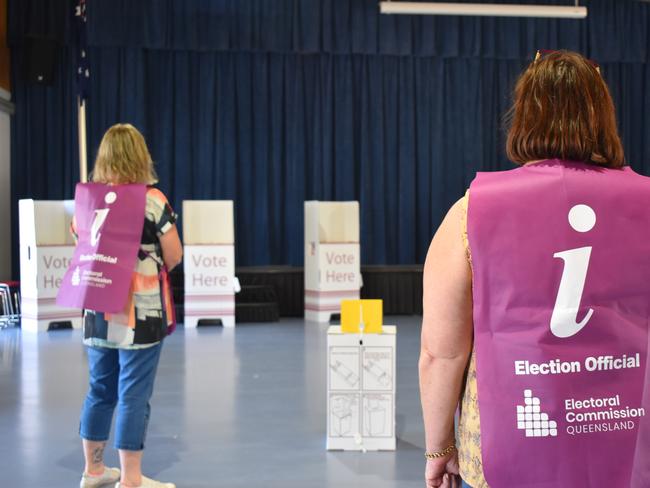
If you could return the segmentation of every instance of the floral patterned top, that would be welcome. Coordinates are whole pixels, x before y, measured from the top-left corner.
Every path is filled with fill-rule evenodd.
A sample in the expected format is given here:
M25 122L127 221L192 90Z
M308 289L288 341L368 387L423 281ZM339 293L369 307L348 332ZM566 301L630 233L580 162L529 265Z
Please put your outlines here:
M473 348L469 362L461 405L457 436L458 451L460 470L460 474L463 480L473 488L489 488L484 476L481 450L480 417L479 412L475 352ZM467 234L467 212L469 200L469 189L461 201L462 215L462 236L470 266L472 262Z

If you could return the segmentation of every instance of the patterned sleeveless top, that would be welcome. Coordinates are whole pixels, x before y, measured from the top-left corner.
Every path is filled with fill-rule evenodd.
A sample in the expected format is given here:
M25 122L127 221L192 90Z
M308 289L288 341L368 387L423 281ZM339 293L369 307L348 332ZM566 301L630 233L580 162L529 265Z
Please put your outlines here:
M140 249L133 274L128 298L123 313L111 314L86 310L84 316L84 344L90 346L129 349L137 349L149 347L157 344L166 336L167 328L173 317L173 307L171 290L160 275L163 263L160 241L161 236L173 228L177 218L162 191L154 188L149 188L146 195L145 216Z
M489 488L484 476L481 449L480 419L478 401L475 352L473 348L467 371L460 411L460 416L457 433L458 452L461 478L473 488ZM472 264L467 233L467 213L469 198L469 189L461 201L462 215L462 237L470 265Z

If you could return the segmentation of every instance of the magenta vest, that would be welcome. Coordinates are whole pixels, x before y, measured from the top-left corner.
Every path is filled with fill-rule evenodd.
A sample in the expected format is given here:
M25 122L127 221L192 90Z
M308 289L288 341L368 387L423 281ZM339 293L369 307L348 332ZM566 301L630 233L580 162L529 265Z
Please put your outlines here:
M648 365L650 302L650 180L628 169L611 170L580 163L551 160L510 171L478 174L471 186L468 211L468 233L473 269L473 311L483 467L486 480L492 488L529 487L650 487L650 373Z
M135 184L110 186L96 183L77 184L75 195L75 215L78 240L70 266L65 275L57 297L57 304L74 308L83 308L101 312L117 313L124 311L128 296L140 245L144 221L147 189L145 185Z

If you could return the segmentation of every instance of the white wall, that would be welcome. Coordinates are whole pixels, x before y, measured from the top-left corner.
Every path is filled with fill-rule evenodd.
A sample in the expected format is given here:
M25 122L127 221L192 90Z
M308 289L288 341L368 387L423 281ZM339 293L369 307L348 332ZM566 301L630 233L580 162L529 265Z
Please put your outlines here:
M11 280L11 213L10 160L10 115L8 107L1 100L9 100L9 93L4 90L0 89L0 280Z

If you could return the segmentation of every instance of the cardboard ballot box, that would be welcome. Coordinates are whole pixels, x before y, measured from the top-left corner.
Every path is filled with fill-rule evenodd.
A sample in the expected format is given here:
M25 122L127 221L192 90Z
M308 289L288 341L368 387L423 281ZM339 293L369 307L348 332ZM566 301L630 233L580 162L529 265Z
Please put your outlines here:
M233 201L187 201L183 202L183 220L185 303L184 307L185 319L185 327L196 327L200 319L219 319L224 327L233 327L235 323L235 293L239 287L235 274L234 223Z
M332 326L328 327L327 378L327 450L396 450L395 417L396 367L396 326L384 325L382 334L357 334L343 333L340 326Z
M305 220L305 257L304 261L305 283L305 320L317 322L328 322L332 314L339 312L341 300L350 299L358 299L361 285L359 231L359 202L331 202L307 201L304 206Z
M19 200L20 281L21 285L22 313L21 327L24 332L47 331L53 323L69 322L73 328L81 328L82 310L65 308L56 305L56 297L63 278L72 259L75 245L70 230L70 226L74 212L74 201L37 201L30 199Z

